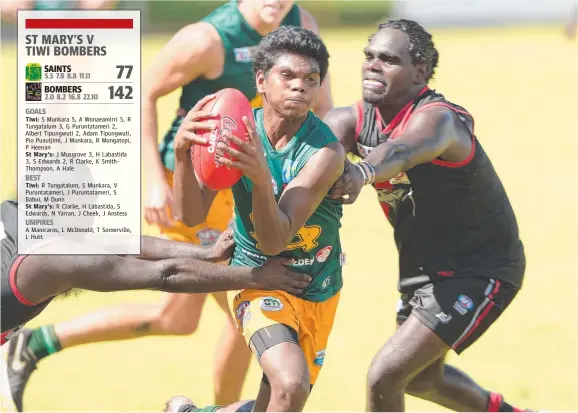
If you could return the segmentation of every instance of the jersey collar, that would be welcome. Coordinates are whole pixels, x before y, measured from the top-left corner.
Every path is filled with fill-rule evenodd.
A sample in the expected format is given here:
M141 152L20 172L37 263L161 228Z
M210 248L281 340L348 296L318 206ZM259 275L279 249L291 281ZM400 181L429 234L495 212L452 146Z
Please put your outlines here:
M426 85L421 89L416 98L407 103L396 115L388 125L383 129L384 122L382 117L377 107L375 107L376 114L376 118L379 123L380 128L383 128L380 134L386 134L394 130L399 124L413 104L415 103L417 99L431 89Z

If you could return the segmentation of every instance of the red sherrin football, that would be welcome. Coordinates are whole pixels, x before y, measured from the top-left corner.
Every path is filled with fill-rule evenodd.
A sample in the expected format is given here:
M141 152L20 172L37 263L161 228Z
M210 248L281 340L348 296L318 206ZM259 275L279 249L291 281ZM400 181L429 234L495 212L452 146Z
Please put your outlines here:
M218 122L218 126L214 130L205 132L203 136L208 139L208 145L194 145L191 155L196 174L200 182L212 190L220 190L230 188L242 177L242 172L236 168L228 168L215 161L215 156L219 151L216 143L220 141L234 149L238 149L237 145L222 137L223 130L229 130L235 136L246 141L247 129L242 119L246 115L254 126L254 121L250 102L243 93L236 89L226 88L216 93L216 97L198 110L212 112L220 116L207 121L209 122ZM227 153L219 153L223 157L231 159Z

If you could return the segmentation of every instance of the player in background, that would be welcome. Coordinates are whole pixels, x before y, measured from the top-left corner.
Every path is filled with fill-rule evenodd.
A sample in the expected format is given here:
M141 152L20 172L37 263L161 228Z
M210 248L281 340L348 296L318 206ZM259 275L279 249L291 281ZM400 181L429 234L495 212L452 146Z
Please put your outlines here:
M104 292L143 289L187 293L203 293L215 291L232 290L245 287L276 289L280 287L292 293L301 293L308 284L307 277L302 274L289 272L280 262L271 261L258 268L232 268L203 261L219 262L230 257L233 248L232 233L224 233L213 248L201 247L186 243L145 236L141 237L141 257L130 257L114 255L114 246L108 245L101 248L102 255L82 255L82 243L77 239L54 237L45 240L29 249L26 254L18 254L17 237L18 202L6 201L0 204L0 223L1 295L0 308L2 332L0 345L10 340L6 367L11 389L12 399L19 412L23 410L22 393L23 386L18 385L21 377L28 377L35 366L39 357L56 351L60 345L58 338L52 330L41 328L39 334L29 332L13 335L15 331L42 312L54 298L75 289L81 289ZM67 250L71 255L30 255Z
M146 203L145 218L148 224L158 227L163 237L209 247L228 226L233 214L233 202L230 190L223 191L218 194L205 221L191 229L171 216L174 205L172 191L174 162L173 143L175 134L185 115L202 97L224 88L236 88L243 92L255 107L260 106L260 99L256 92L251 64L255 48L264 35L281 25L302 26L318 33L317 24L311 15L291 1L265 0L253 0L242 2L232 1L218 8L201 21L184 27L169 41L156 58L143 84L142 128L144 161L148 166L146 172L149 199ZM190 335L197 329L207 294L167 294L160 303L151 305L126 305L104 309L81 318L36 329L33 334L37 335L46 330L60 341L59 349L90 343L129 339L153 335ZM250 354L229 310L226 292L213 294L226 317L225 328L219 346L216 350L214 372L215 404L227 404L239 399L250 362ZM158 143L157 100L179 88L182 89L179 109L159 148ZM322 117L332 106L329 82L326 78L313 109ZM19 386L26 386L29 377L18 378Z
M0 14L3 20L10 21L17 21L17 11L20 10L101 10L114 9L118 2L118 0L9 0L3 2L0 5Z
M521 287L525 270L525 255L514 213L505 190L488 157L475 135L473 115L427 86L438 64L438 54L430 34L415 21L403 20L386 20L371 37L364 50L363 77L363 99L352 106L333 109L325 119L348 152L364 158L360 163L347 165L344 173L329 195L348 204L354 202L363 186L373 184L384 212L394 229L395 241L399 251L399 287L401 298L397 316L398 329L375 356L368 373L367 410L372 411L404 411L404 392L456 411L520 411L504 401L502 395L485 390L464 373L444 362L447 352L453 349L458 355L477 341L508 307Z
M263 97L263 107L253 110L255 125L245 118L245 123L249 131L247 144L236 136L226 136L240 147L238 151L219 141L218 149L239 160L233 162L215 152L215 160L227 167L239 168L244 176L232 188L235 205L234 237L236 245L230 266L258 266L271 256L293 257L297 263L291 268L312 276L312 282L305 292L298 296L279 291L273 292L251 289L243 289L234 297L233 306L238 325L264 372L254 411L301 411L320 372L336 312L342 285L342 257L339 232L342 209L341 201L327 198L328 191L342 173L346 154L329 128L310 111L320 92L328 67L329 54L321 39L311 31L295 27L281 27L264 38L259 45L253 64L258 93ZM205 144L207 139L195 134L196 130L207 130L213 116L199 110L214 97L209 95L187 114L175 138L175 201L183 220L191 225L204 220L216 193L197 182L190 156L191 144ZM221 406L209 406L202 411L213 411Z

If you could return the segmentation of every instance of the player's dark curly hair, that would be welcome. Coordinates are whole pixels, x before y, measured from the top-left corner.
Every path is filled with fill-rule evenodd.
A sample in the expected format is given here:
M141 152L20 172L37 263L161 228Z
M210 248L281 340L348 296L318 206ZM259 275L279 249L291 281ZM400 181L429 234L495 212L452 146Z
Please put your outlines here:
M253 62L253 70L255 74L260 70L267 74L281 55L289 53L312 58L316 60L319 66L320 72L320 79L322 82L327 73L329 62L329 54L325 45L319 36L308 30L300 27L288 26L281 26L263 38L258 47Z
M436 68L438 64L439 56L438 52L434 45L431 34L426 31L421 25L414 21L403 19L396 20L392 19L387 19L378 25L378 31L387 28L399 30L405 33L409 39L409 52L412 58L412 62L414 65L423 63L427 63L430 69L430 73L426 79L428 82L433 76Z

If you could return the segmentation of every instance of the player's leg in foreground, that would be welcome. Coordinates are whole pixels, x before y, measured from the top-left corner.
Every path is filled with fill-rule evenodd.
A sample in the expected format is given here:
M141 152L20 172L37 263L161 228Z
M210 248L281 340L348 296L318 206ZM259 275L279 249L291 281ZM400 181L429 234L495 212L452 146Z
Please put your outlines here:
M8 375L14 401L21 405L24 392L30 376L41 359L65 349L84 344L125 340L149 336L166 335L189 335L194 333L197 328L207 294L166 294L160 303L151 305L143 304L129 304L103 309L80 318L52 325L45 325L33 330L23 329L9 341ZM239 399L244 381L250 362L250 354L229 312L226 300L226 293L215 293L215 298L225 313L227 320L222 338L216 352L214 377L215 381L215 403L222 405L227 404ZM14 369L15 360L21 360L25 365Z
M264 374L256 400L243 401L225 406L215 405L199 408L188 398L176 395L165 404L165 411L302 411L322 368L325 351L339 300L339 294L324 302L308 302L284 293L276 292L266 293L262 291L246 290L235 296L234 306L238 324L263 370Z
M404 302L398 316L399 329L380 350L373 360L368 373L368 392L367 411L404 411L404 394L407 393L455 411L525 411L507 404L500 394L485 390L460 370L444 363L445 356L452 348L458 355L476 341L510 304L517 292L513 287L493 279L456 279L433 285L429 284L414 292L412 300ZM466 299L458 299L466 294Z

